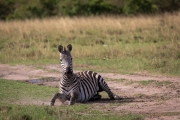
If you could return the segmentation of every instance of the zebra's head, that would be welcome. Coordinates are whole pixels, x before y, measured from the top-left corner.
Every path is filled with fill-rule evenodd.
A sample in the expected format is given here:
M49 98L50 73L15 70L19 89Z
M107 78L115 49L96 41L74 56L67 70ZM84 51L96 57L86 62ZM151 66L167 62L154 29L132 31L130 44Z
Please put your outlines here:
M72 58L71 53L70 53L72 49L72 45L70 43L67 47L67 51L65 47L64 46L64 50L62 45L60 45L58 47L58 49L60 53L60 60L62 68L63 71L66 76L67 74L68 79L69 78L71 77L73 73Z

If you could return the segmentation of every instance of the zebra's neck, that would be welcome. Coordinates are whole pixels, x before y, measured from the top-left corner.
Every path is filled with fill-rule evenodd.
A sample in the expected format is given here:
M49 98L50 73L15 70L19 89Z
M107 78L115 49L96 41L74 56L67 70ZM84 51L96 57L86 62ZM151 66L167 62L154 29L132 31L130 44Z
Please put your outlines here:
M63 76L61 82L65 85L69 86L73 84L76 80L76 77L74 73L73 73L71 77L67 76L67 74L63 74Z

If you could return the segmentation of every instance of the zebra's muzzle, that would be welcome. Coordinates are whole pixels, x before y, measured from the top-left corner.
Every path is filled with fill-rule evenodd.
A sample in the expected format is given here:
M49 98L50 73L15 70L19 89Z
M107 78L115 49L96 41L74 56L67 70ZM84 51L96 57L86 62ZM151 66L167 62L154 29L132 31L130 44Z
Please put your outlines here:
M69 75L73 73L72 71L65 72L66 76L67 75L69 74Z
M66 74L68 78L71 78L73 73L71 69L69 68L71 67L67 67L66 69L65 76Z
M72 72L69 72L65 73L65 74L69 80L72 76Z

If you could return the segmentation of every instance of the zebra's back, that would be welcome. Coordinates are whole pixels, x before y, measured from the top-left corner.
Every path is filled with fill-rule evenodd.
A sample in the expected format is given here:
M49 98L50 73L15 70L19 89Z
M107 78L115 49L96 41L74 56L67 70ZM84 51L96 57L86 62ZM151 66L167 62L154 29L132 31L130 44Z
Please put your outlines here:
M100 75L95 72L89 71L85 71L81 72L75 73L77 75L78 79L80 82L79 92L79 96L77 101L80 102L88 101L90 99L100 91L99 85L99 81L103 78Z

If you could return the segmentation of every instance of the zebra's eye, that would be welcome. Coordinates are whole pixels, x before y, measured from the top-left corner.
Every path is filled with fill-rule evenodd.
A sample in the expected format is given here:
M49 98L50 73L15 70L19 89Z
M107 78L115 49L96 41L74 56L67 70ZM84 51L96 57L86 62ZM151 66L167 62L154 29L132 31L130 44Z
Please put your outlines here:
M73 59L72 57L71 60Z
M59 60L62 61L62 59Z

